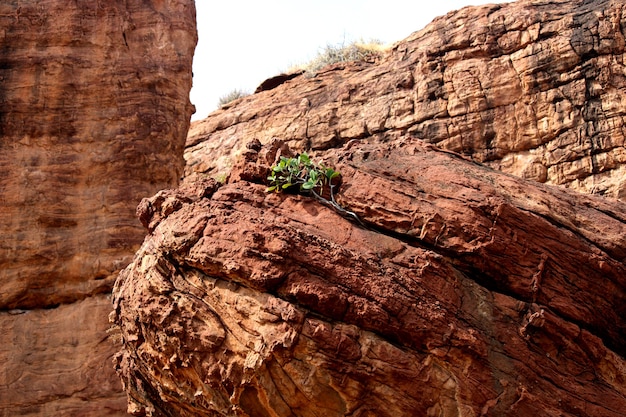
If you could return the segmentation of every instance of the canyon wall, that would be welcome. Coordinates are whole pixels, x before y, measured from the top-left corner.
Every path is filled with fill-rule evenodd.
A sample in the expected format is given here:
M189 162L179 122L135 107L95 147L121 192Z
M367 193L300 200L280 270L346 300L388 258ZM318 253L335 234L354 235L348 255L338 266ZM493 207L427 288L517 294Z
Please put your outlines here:
M436 19L424 29L399 42L377 61L339 64L320 72L313 78L295 77L276 88L253 95L192 125L186 154L188 175L195 172L218 176L228 170L248 138L257 138L265 143L274 136L285 139L293 149L325 149L392 130L398 130L433 144L465 155L490 167L525 178L616 198L626 198L625 103L626 80L624 3L616 0L558 1L520 1L508 4L466 8Z
M193 107L189 101L192 58L196 42L195 7L193 0L56 1L11 1L0 4L0 218L0 330L4 339L0 351L3 372L0 377L0 416L99 415L125 415L126 408L123 391L110 362L115 348L107 337L110 292L118 272L130 262L145 233L134 215L139 200L163 188L176 185L183 170L183 149Z
M253 95L236 101L192 126L187 142L185 177L181 186L142 200L137 214L149 234L132 264L121 272L113 292L114 315L123 344L115 363L129 397L129 407L136 416L505 416L622 417L626 406L626 211L624 182L625 6L621 0L535 0L462 9L437 19L378 58L329 66L312 77L285 75L266 83ZM354 216L306 195L267 192L267 175L279 156L291 156L303 150L342 173L335 190L337 202Z

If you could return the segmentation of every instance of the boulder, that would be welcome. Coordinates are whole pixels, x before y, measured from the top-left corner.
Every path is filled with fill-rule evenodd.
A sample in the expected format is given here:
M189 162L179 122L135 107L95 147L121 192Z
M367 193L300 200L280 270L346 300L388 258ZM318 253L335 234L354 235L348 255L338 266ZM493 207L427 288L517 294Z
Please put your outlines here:
M394 416L621 416L626 408L626 204L513 177L403 134L388 134L383 140L363 140L347 149L328 151L318 156L343 174L336 199L346 209L358 216L360 223L308 196L266 192L260 167L268 168L265 152L248 149L244 178L219 187L213 180L162 192L142 203L140 213L151 232L131 265L121 273L114 290L114 322L119 325L124 347L117 356L117 366L129 396L130 408L137 416L345 416L349 415ZM254 168L250 154L257 152L258 165Z

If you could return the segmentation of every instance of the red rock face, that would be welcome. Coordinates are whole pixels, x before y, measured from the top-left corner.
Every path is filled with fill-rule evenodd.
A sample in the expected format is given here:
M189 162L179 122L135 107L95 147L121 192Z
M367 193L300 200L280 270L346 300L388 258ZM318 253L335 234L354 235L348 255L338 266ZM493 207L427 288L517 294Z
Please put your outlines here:
M392 130L399 130L444 148L458 152L498 170L543 183L562 185L584 192L619 198L626 197L624 131L626 82L624 61L626 25L623 1L617 0L547 0L467 8L437 19L425 28L395 45L380 61L336 65L310 79L295 78L274 89L251 96L192 125L186 152L187 174L204 173L215 176L227 171L246 142L254 137L265 143L273 137L284 138L293 149L327 149L350 141Z
M115 320L120 326L125 343L117 364L136 415L243 415L316 416L372 415L621 416L626 408L625 386L626 318L626 204L529 182L492 170L402 135L387 135L382 142L364 140L348 149L328 152L327 162L344 173L338 201L363 219L366 229L308 197L267 193L248 150L247 181L237 181L217 189L213 181L162 193L141 204L140 215L152 231L133 263L122 272L114 290Z
M0 7L0 172L0 310L0 326L11 341L0 348L5 373L0 386L0 408L8 415L122 415L125 408L120 385L107 368L113 350L106 336L107 321L106 302L117 272L130 262L145 233L133 215L140 198L176 184L182 172L184 142L193 108L187 97L191 86L191 63L196 40L194 3L190 0L146 1L4 2Z
M193 126L187 142L185 179L179 188L160 192L139 204L138 215L149 234L134 260L115 281L113 318L123 343L115 362L129 398L129 409L137 416L512 416L622 417L626 408L626 210L623 198L624 40L624 3L619 1L532 1L465 9L445 16L397 45L378 61L334 65L310 78L285 76L270 83L272 88L242 99ZM278 138L297 151L304 149L342 173L336 201L360 218L364 226L308 196L266 192L266 177L276 157L290 152ZM208 177L221 174L228 180L221 186Z

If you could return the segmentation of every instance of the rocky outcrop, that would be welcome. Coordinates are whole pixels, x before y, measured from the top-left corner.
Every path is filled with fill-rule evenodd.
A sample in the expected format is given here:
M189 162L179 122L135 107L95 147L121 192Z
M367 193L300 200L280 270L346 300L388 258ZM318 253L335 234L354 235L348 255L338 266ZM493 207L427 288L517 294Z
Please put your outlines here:
M109 366L114 349L106 336L108 295L119 270L129 264L145 233L134 216L135 207L141 199L163 188L176 185L183 169L183 148L192 109L188 96L191 85L191 63L196 40L194 1L188 0L146 1L80 1L4 2L0 6L0 136L0 324L5 340L0 350L4 371L0 380L0 415L125 415L125 402L121 387Z
M306 196L267 193L263 180L276 147L245 152L247 162L238 166L236 178L247 178L220 187L212 180L161 193L141 204L138 214L151 233L130 266L122 272L114 290L114 318L125 342L117 363L135 415L170 416L338 416L353 415L392 416L621 416L626 408L626 204L529 182L485 167L402 134L388 134L382 142L366 139L346 149L326 153L326 162L344 174L337 200L362 218L365 228Z
M132 263L120 273L114 291L112 318L123 344L115 363L129 398L129 410L136 416L508 416L619 417L626 408L626 205L623 201L624 146L624 5L622 1L534 0L464 9L445 16L395 46L379 60L337 64L310 78L286 74L270 80L252 96L240 99L193 125L187 142L185 179L179 188L159 192L139 205L138 216L149 234ZM342 173L336 200L362 222L307 196L266 192L268 171L278 156L304 150Z
M300 76L270 90L248 97L192 125L186 154L188 175L198 173L219 176L227 172L248 139L257 138L265 143L274 136L284 138L293 149L328 149L350 141L390 131L399 131L462 154L493 168L539 182L562 185L584 192L619 198L626 197L624 131L626 84L625 50L626 16L623 2L618 0L532 0L508 4L466 8L437 19L425 28L397 44L379 61L335 65L309 79Z

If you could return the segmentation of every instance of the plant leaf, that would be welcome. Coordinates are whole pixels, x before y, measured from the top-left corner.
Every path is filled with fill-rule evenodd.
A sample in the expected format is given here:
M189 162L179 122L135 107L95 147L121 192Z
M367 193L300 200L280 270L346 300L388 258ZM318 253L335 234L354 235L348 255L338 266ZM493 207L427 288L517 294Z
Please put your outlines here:
M298 162L302 164L307 165L311 163L310 158L306 152L304 152L300 154L298 158L299 159Z

